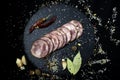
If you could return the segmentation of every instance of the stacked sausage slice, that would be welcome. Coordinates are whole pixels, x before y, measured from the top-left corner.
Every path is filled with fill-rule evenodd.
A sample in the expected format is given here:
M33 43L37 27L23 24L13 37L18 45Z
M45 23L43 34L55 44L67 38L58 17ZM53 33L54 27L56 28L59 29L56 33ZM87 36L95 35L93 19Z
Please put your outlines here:
M80 22L76 20L73 20L69 22L60 27L55 30L54 30L47 34L37 40L33 42L31 49L31 51L32 55L38 58L42 58L46 56L52 52L63 47L68 43L72 41L73 41L81 36L83 31L83 28Z

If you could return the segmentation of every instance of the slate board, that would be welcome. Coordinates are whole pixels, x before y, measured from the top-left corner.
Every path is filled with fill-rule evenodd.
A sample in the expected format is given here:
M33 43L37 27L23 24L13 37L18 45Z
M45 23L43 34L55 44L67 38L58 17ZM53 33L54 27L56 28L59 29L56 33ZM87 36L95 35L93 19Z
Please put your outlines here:
M53 5L45 7L40 8L30 19L25 28L24 33L24 49L26 54L28 58L36 67L40 68L43 72L47 72L51 74L65 75L69 75L68 70L62 70L62 66L61 63L62 59L67 58L71 58L69 59L73 60L73 58L76 54L78 50L79 51L81 52L82 60L82 67L85 64L93 53L94 46L95 42L94 30L93 27L87 17L81 12L77 9L67 5L63 4L56 4L58 5ZM46 58L39 59L33 56L32 55L30 51L31 47L33 42L39 38L57 28L70 21L74 19L80 21L82 23L84 30L82 35L79 39L73 40L75 41L71 42L64 47L60 49L53 52ZM46 28L38 29L34 30L30 35L29 33L29 29L35 22L37 19L45 17L50 14L57 16L55 23ZM81 46L77 46L77 51L73 51L71 48L72 46L77 45L78 42L79 44L80 42ZM56 65L52 65L54 66L51 68L48 67L48 65L49 61L50 63L55 62Z

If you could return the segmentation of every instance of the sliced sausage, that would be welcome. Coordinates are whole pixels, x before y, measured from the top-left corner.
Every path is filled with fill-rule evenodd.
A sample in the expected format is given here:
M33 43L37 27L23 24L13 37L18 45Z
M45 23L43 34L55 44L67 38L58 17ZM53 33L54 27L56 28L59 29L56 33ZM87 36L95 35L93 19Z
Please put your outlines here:
M63 37L61 33L59 31L55 30L50 33L54 35L57 37L57 38L59 42L57 49L62 47L64 40L63 42ZM56 45L57 45L57 44L56 43Z
M58 47L59 43L58 38L55 34L52 34L52 32L50 33L45 35L45 36L50 38L54 46L53 49L54 52Z
M31 50L32 55L38 58L40 58L45 57L48 53L49 50L48 45L45 41L40 39L41 40L38 40L34 42L32 47Z
M63 43L62 47L65 46L66 42L67 44L67 37L65 32L60 28L58 28L57 31L58 31L62 34L63 38Z
M66 34L67 40L66 45L69 41L70 43L71 37L71 35L70 30L63 26L62 25L61 30Z
M70 41L76 40L75 39L77 34L77 30L76 30L75 26L70 23L67 23L63 25L65 27L69 29L71 34L71 38Z
M73 20L69 22L75 26L77 31L77 35L76 38L78 38L82 35L83 29L82 25L80 24L81 23L75 20Z
M80 22L75 20L73 20L69 22L60 27L55 30L52 31L40 38L34 42L33 43L32 48L31 46L31 51L32 55L33 55L38 58L42 58L54 51L61 48L61 47L66 46L64 45L78 38L82 35L83 29L83 28Z
M47 42L49 47L49 52L50 54L53 50L54 45L53 44L51 41L51 39L45 36L44 36L39 39L41 39Z

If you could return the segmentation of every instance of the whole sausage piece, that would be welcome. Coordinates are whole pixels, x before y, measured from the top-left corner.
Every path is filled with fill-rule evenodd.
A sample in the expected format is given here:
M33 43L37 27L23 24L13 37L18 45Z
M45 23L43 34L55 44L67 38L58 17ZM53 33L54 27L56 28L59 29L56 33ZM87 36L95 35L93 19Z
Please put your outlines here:
M58 28L57 29L50 32L37 40L33 42L31 49L31 51L32 55L38 58L42 58L45 57L52 52L63 47L70 42L73 41L81 36L83 31L83 27L81 23L79 21L75 20L71 20L71 21Z

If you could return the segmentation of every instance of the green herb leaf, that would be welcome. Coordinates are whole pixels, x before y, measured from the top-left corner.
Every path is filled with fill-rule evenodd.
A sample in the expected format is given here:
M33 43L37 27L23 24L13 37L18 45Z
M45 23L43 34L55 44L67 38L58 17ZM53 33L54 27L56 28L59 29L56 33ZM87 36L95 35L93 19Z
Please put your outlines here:
M68 57L67 59L67 65L68 71L72 74L74 74L74 67L72 62Z
M80 50L76 55L73 60L73 63L68 57L67 60L67 67L69 72L74 75L78 73L76 72L78 72L80 68L82 63L82 59L80 54Z
M80 54L80 50L74 58L73 61L74 71L73 75L74 75L78 72L80 68L82 63L82 59Z

